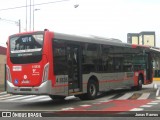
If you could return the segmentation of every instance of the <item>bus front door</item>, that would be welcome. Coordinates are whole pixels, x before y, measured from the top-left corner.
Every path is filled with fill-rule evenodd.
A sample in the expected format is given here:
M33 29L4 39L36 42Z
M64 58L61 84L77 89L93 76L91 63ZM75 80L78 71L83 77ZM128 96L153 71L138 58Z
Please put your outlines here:
M80 46L76 45L67 45L67 55L68 67L69 65L68 70L68 77L69 91L69 95L73 94L77 92L81 92L82 90L82 82L81 67L81 51Z
M152 76L153 72L152 59L152 58L150 53L147 53L146 62L146 77L147 83L148 83L152 82L152 80L153 74Z

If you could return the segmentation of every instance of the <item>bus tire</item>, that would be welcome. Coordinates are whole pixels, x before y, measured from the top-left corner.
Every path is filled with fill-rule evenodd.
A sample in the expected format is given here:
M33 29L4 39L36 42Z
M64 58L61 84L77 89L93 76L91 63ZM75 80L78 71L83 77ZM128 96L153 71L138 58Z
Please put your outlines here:
M93 80L89 80L88 84L87 85L87 93L78 95L75 96L78 97L82 100L92 100L96 98L97 96L98 91L98 87L97 82Z
M53 95L49 95L49 97L53 100L64 100L65 98L65 96L61 96Z
M87 94L86 95L89 100L92 100L96 98L97 97L98 89L98 85L96 81L92 80L90 80L87 85Z

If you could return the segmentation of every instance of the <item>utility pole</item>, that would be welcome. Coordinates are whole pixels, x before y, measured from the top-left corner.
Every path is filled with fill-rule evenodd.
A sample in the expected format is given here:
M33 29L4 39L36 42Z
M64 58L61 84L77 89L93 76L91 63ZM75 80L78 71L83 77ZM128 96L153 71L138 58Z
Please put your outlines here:
M28 5L27 0L26 1L26 32L28 28L27 29L28 25L28 20L27 16L28 12L27 13L28 8L27 7Z
M32 0L30 0L30 32L31 30L31 12Z
M19 30L19 34L21 31L21 20L19 18L18 22Z
M0 18L0 20L11 23L15 23L19 28L19 32L21 32L21 20L20 19L17 21L16 21L5 19Z

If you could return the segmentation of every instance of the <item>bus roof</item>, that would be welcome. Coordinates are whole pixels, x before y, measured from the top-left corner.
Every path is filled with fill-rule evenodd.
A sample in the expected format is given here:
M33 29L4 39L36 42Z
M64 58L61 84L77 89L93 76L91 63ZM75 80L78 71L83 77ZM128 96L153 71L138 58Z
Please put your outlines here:
M85 42L90 43L103 44L116 46L127 47L132 47L132 44L124 43L119 41L115 39L111 39L107 38L103 39L105 38L95 37L87 37L75 35L71 35L67 34L59 33L54 32L54 38L57 39L68 40L72 41Z

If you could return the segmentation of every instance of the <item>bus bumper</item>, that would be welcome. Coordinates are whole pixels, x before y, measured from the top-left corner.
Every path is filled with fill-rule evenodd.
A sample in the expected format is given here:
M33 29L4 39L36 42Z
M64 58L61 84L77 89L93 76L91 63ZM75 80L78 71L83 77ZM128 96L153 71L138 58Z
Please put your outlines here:
M25 95L23 94L30 95L47 95L51 94L51 87L52 85L51 80L47 80L47 81L42 83L40 86L36 87L19 87L15 86L10 82L7 80L7 92L11 94L20 94Z

